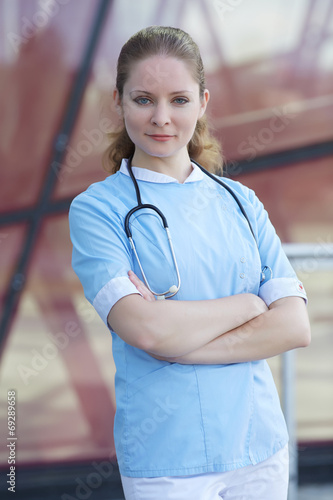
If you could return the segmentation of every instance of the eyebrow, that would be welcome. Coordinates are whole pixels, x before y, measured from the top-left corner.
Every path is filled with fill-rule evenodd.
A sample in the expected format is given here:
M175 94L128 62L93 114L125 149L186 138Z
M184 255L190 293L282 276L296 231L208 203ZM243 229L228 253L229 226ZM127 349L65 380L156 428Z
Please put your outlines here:
M129 92L130 94L135 93L142 93L148 95L153 95L153 93L143 90L137 89L135 89ZM188 93L192 93L193 95L193 91L189 90L178 90L180 91L171 92L170 95L174 95Z

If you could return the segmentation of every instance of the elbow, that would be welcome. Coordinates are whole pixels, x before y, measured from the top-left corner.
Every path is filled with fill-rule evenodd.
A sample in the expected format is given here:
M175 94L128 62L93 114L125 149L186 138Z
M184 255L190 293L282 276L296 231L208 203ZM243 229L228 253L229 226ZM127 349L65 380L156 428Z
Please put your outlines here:
M144 328L139 328L137 331L137 337L135 345L137 348L147 352L152 352L152 353L156 351L156 341L155 336L150 333L149 328L147 329L143 327Z
M133 332L134 334L132 342L128 342L137 348L147 352L153 352L156 342L156 334L152 331L151 326L148 321L143 318L136 318L135 323L133 326Z
M307 347L310 345L311 341L311 330L310 325L308 325L303 328L300 336L300 343L299 347L303 347L301 348Z
M138 343L136 347L146 352L160 356L166 356L168 357L173 355L175 350L173 345L168 340L168 336L159 319L158 318L155 320L147 321L143 324L139 330L140 332L138 335Z
M176 331L170 324L166 315L161 313L161 308L163 312L163 302L156 301L154 302L145 302L145 313L140 315L140 320L137 326L137 347L142 350L155 355L168 357L178 355L178 351L175 347L173 340L175 337Z
M136 347L144 351L159 354L159 340L161 336L161 330L158 318L156 319L153 314L146 314L141 316L139 320L137 319L135 328L136 332L135 347Z
M133 294L121 299L114 305L109 314L108 321L111 329L123 340L128 344L134 347L147 352L159 355L164 355L168 345L167 339L168 337L168 330L167 321L163 320L158 305L158 301L152 302L145 301L139 295Z
M132 346L145 351L150 351L154 349L156 342L156 321L151 307L151 303L142 300L140 296L133 294L120 299L112 308L108 316L108 323L110 327L123 341Z
M161 341L161 336L159 330L154 330L151 325L147 325L141 329L138 335L138 339L136 347L146 352L158 355L166 355L165 349L163 349L163 344Z
M149 327L146 327L145 323L140 321L135 321L129 327L123 328L115 328L114 330L117 335L128 344L134 347L147 352L154 352L155 346L155 340L153 335L151 335Z
M290 326L290 334L293 339L294 344L294 348L301 348L308 347L311 342L311 330L310 323L308 315L303 299L297 298L291 302L291 308L289 309L288 322ZM291 300L294 298L290 298L290 302Z
M311 329L309 321L307 317L306 317L302 323L297 325L297 335L298 343L297 347L302 348L308 347L310 345L311 341Z

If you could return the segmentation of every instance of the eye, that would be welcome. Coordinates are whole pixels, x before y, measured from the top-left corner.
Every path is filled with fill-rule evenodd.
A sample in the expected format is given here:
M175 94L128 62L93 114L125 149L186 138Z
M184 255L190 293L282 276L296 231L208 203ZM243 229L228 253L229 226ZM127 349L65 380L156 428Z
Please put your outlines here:
M176 104L182 105L187 103L188 101L189 103L188 99L187 99L183 97L178 97L176 98L175 98L173 102Z
M146 105L150 103L152 101L146 97L139 97L133 100L137 103L137 104L145 106Z

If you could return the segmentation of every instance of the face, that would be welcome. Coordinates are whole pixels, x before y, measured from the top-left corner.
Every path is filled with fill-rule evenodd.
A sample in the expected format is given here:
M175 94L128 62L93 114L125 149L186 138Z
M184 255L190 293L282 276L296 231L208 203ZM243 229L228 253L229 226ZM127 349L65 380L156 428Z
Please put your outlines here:
M188 66L182 61L172 57L160 56L153 56L135 64L124 87L122 100L120 100L118 91L115 91L114 96L118 111L123 117L128 134L135 146L135 155L147 160L153 157L166 158L187 152L187 145L192 137L198 119L204 114L209 97L208 89L206 90L202 99L199 94L199 85L194 79Z

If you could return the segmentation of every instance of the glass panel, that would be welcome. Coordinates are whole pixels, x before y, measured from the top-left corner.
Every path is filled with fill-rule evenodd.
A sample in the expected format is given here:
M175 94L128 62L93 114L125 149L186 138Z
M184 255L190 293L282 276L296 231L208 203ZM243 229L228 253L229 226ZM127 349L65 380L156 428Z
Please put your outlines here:
M1 31L4 36L0 38L0 82L1 108L0 158L1 172L0 195L0 212L32 205L39 194L50 159L50 151L53 147L55 135L62 119L73 74L79 63L93 16L95 4L90 2L81 2L79 6L74 2L44 2L28 0L24 2L16 0L0 2Z
M333 121L332 36L333 3L324 1L282 0L242 2L155 0L134 3L130 0L115 0L108 15L74 132L58 180L55 198L71 197L105 176L100 160L105 144L104 132L116 122L111 102L116 60L121 46L134 32L147 25L158 24L179 26L193 34L201 49L207 73L207 85L211 92L209 112L228 159L246 160L275 151L331 138ZM70 267L71 248L66 215L44 221L29 271L28 280L1 363L2 387L16 390L19 403L20 462L30 463L114 457L112 429L115 404L113 384L114 366L111 354L111 339L100 319L84 298L80 284ZM61 121L72 78L82 56L97 2L46 2L17 0L0 2L1 25L0 52L2 127L0 137L0 212L33 205L41 188L55 135ZM332 242L333 200L332 157L321 160L248 174L238 171L236 163L232 174L255 191L264 203L283 242L315 242L319 245ZM299 440L332 440L332 370L329 357L332 291L332 274L306 264L299 272L309 295L309 309L313 331L313 340L310 348L297 352L298 379L297 410ZM25 226L0 228L1 271L0 291L5 289L22 245ZM279 385L279 361L277 357L270 362ZM1 427L6 417L3 404L0 415ZM7 455L2 453L0 463L7 463Z
M271 152L330 139L333 122L333 99L332 66L329 62L333 56L333 7L330 2L320 1L313 2L298 0L291 5L289 1L255 2L241 2L237 7L226 9L225 2L216 2L214 7L220 6L220 15L214 18L216 37L223 57L214 77L212 89L214 123L223 141L226 157L247 160ZM215 54L215 63L218 68L218 59Z
M333 56L333 4L324 0L314 2L297 0L291 4L288 0L237 2L211 1L163 1L147 0L143 3L134 3L130 0L116 0L107 18L74 134L71 140L55 194L57 198L72 196L85 189L89 184L105 177L101 164L101 155L106 143L102 141L104 132L116 124L118 120L112 111L112 91L115 80L116 62L121 46L133 33L146 26L154 24L172 25L190 31L200 48L206 69L207 85L211 93L211 100L208 106L208 112L215 127L215 132L223 145L225 157L232 160L248 160L272 152L327 140L332 137L333 121L333 69L331 63Z
M20 225L0 226L0 303L1 305L0 310L3 310L3 300L11 279L13 273L15 269L17 259L21 251L26 232L26 226L21 224Z
M299 350L297 354L297 371L296 402L298 431L297 433L299 441L307 442L312 441L333 441L333 368L332 363L333 341L332 331L333 315L332 309L333 297L333 255L331 255L331 269L320 269L318 260L315 255L312 259L306 259L300 266L299 276L303 282L309 297L309 304L308 308L312 331L312 341L310 346L306 349ZM320 251L319 244L317 250L322 252L323 247Z
M19 438L19 463L38 463L46 461L54 462L66 460L82 461L86 459L114 457L113 432L113 419L115 408L113 382L115 370L112 357L111 337L96 313L83 297L81 286L70 266L71 246L66 215L50 219L44 223L33 257L28 280L3 357L0 374L2 382L0 428L6 428L6 390L15 389L18 403L18 415L17 434ZM7 451L2 447L0 462L7 463Z
M284 167L244 174L235 170L238 175L234 178L254 190L263 203L278 234L283 242L320 242L333 243L332 225L333 221L333 156L295 165L289 165Z
M333 316L332 312L333 290L333 256L331 255L331 264L329 269L322 269L317 255L323 256L324 248L318 246L318 251L314 253L313 258L308 258L299 263L295 268L299 277L303 283L308 295L308 309L312 332L312 343L305 349L298 349L296 355L296 395L295 406L297 417L296 425L298 442L328 442L333 440L333 389L332 380L333 376L332 355L333 344L332 329ZM281 395L282 390L281 383L281 358L275 357L268 361Z

